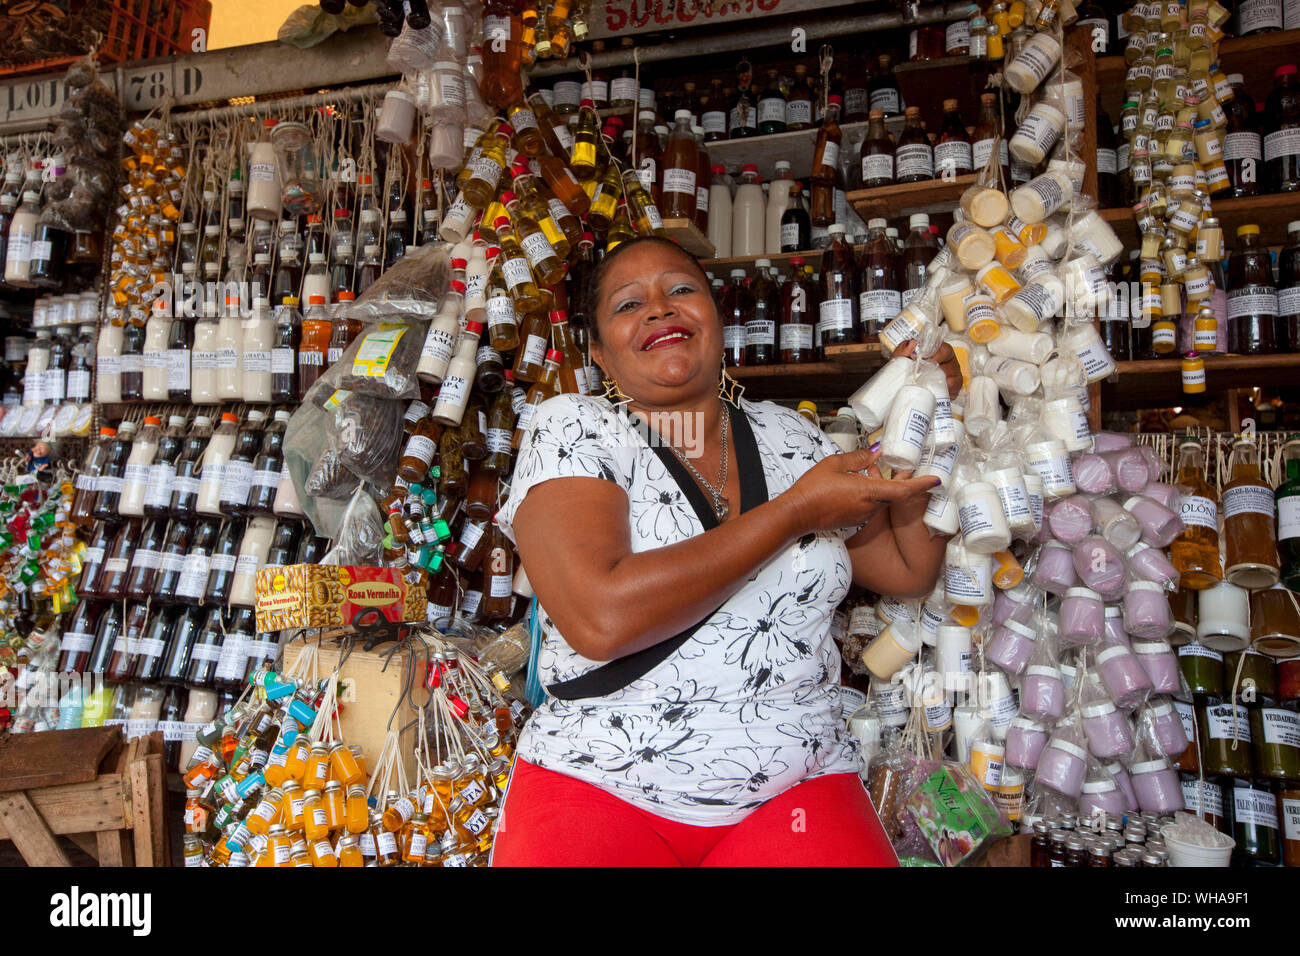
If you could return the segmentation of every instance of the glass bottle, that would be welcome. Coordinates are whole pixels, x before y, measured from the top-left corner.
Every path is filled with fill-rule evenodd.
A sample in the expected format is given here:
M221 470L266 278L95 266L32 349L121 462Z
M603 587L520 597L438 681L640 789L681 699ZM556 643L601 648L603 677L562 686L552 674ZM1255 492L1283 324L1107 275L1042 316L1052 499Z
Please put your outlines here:
M265 413L257 409L250 409L243 424L237 431L233 447L224 464L217 501L218 513L232 517L243 517L247 512L248 500L251 494L253 474L253 463L259 453L264 435ZM214 445L224 433L219 429L213 440ZM210 460L205 456L205 470ZM205 501L200 501L200 511Z
M1290 352L1300 351L1300 221L1289 222L1287 243L1278 253L1277 270L1278 274L1277 287L1279 316L1278 320L1280 345L1283 349Z
M819 351L814 344L814 333L817 314L817 291L805 269L805 260L797 255L790 260L791 276L780 288L781 309L778 333L779 359L782 364L798 364L819 361Z
M1263 145L1265 181L1270 192L1294 192L1300 190L1300 75L1294 62L1278 66L1274 73L1274 87L1269 93L1265 104Z
M224 606L228 603L234 578L239 547L245 527L242 521L235 520L224 523L208 558L208 574L202 593L203 604Z
M920 110L916 107L908 107L905 111L905 126L899 137L895 152L896 174L896 182L900 184L920 182L934 179L934 160L933 151L920 119Z
M298 308L297 296L285 296L275 314L275 336L270 354L271 374L270 401L278 403L295 402L301 399L298 387L297 359L299 346L301 317Z
M136 431L135 422L123 421L119 426L106 453L98 480L99 493L92 511L93 516L100 521L112 520L118 517L124 479L125 467Z
M730 280L722 292L720 307L723 321L724 347L724 363L728 366L745 366L747 357L746 326L754 310L753 298L748 286L745 269L732 269L730 275Z
M1251 590L1271 587L1278 582L1279 567L1274 524L1275 505L1273 489L1261 478L1258 447L1253 440L1241 439L1233 444L1231 463L1231 479L1222 489L1223 530L1225 547L1224 576L1232 584Z
M149 620L149 606L144 603L134 603L129 605L124 613L121 631L114 644L111 656L105 671L105 679L111 682L125 682L130 679L138 652L140 639L144 637Z
M75 481L75 492L69 516L70 522L80 527L88 527L94 520L93 509L98 496L98 479L116 434L116 429L108 426L100 427L98 440L92 445L77 474Z
M1277 544L1281 563L1281 583L1290 590L1300 589L1300 436L1291 435L1282 449L1282 460L1284 474L1276 492Z
M212 435L211 419L199 414L194 420L186 437L174 470L173 489L169 510L171 515L179 519L195 514L200 486L199 471L203 456Z
M1264 174L1262 144L1255 103L1244 86L1244 80L1240 74L1234 74L1228 77L1234 96L1221 104L1227 117L1224 133L1223 158L1231 187L1226 195L1233 198L1258 195L1259 179Z
M125 402L138 401L144 399L143 386L145 331L144 325L132 320L123 327L120 362L121 378L121 400Z
M777 354L776 328L781 314L780 295L769 273L771 262L766 259L758 259L755 263L755 275L749 290L752 309L745 324L745 366L757 366L775 363Z
M56 673L63 674L80 674L84 672L92 651L98 620L105 606L89 601L83 601L77 607L71 621L62 635Z
M1248 224L1237 228L1237 244L1230 257L1227 281L1227 320L1228 350L1234 353L1250 355L1272 354L1277 348L1276 328L1278 312L1277 292L1274 282L1269 252L1261 243L1259 226Z
M480 607L480 616L488 620L506 619L510 616L514 602L512 588L514 573L514 554L512 546L494 519L492 525L487 549L482 561L483 571L483 598Z
M547 350L545 357L544 367L540 376L529 389L524 403L517 412L517 421L511 444L512 450L517 452L526 433L537 405L549 398L559 394L558 381L560 366L563 361L563 353L555 350Z
M860 326L858 311L858 292L857 271L852 248L845 240L843 224L836 223L829 227L831 242L822 254L818 330L818 343L821 347L859 342Z
M902 307L902 297L898 287L898 259L891 241L885 231L887 224L885 219L872 219L868 223L866 240L858 255L860 286L858 301L862 335L868 341L874 341L879 332L898 314Z
M300 340L298 346L296 391L299 398L305 397L307 392L324 371L333 335L333 325L326 306L326 298L321 295L313 295L302 319Z
M278 490L284 465L283 444L290 413L284 409L279 409L263 434L260 447L253 464L251 489L245 513L249 515L272 515L275 496Z
M787 100L781 86L777 70L767 70L767 84L758 101L758 134L763 135L785 132L787 128L786 119L786 110Z
M204 518L197 523L184 559L182 570L176 588L175 599L183 603L197 605L202 604L211 564L211 557L216 547L223 525L216 518Z
M999 152L999 162L1001 166L1001 182L1010 183L1008 144L1002 136L1002 123L998 105L998 93L983 93L980 97L980 115L975 127L974 138L972 146L972 164L975 171L982 171L987 164L996 142Z
M909 219L909 233L904 242L900 266L903 280L902 285L901 300L904 307L919 295L927 280L930 262L938 252L938 244L935 235L931 232L928 214L913 214Z
M139 535L136 548L130 556L130 563L125 588L125 596L133 600L146 601L153 593L153 586L161 564L162 551L167 529L167 523L165 519L146 520Z
M191 646L190 657L184 676L184 683L190 687L212 687L218 661L219 661L225 632L222 619L223 611L222 607L210 607L203 624Z
M194 531L194 524L187 520L177 519L170 523L163 546L159 571L155 577L155 589L153 593L154 600L171 601L175 598L176 592L184 566L185 559Z
M1180 495L1180 513L1184 527L1169 549L1171 560L1179 575L1182 589L1201 590L1212 586L1222 579L1219 545L1217 496L1204 477L1204 451L1197 441L1185 441L1180 445L1176 482Z
M901 94L895 77L892 70L892 56L882 53L878 58L878 69L871 79L869 90L869 108L873 110L880 109L885 119L899 115L903 111Z
M973 169L973 156L971 140L959 113L958 99L944 99L943 104L943 119L933 150L934 173L937 178L946 179L971 173Z
M663 172L662 194L663 198L662 215L668 219L684 218L693 220L697 207L697 177L699 165L699 157L694 135L691 128L691 116L689 110L678 110L675 115L675 122L662 156Z
M809 213L803 201L801 184L797 180L790 185L789 204L782 214L780 225L780 253L802 251L811 248L811 225Z
M738 88L734 99L728 113L728 139L734 139L750 137L758 134L758 116L754 100L742 83Z
M813 155L811 179L815 183L828 183L833 185L839 172L839 155L842 142L842 133L839 122L840 104L840 97L831 95L819 129Z
M813 93L808 81L806 65L798 64L794 69L795 76L785 103L785 127L787 131L811 129L813 120Z
M125 595L128 581L131 557L136 549L141 533L141 521L125 521L120 527L107 549L96 589L99 596L107 600L118 601Z
M182 611L177 617L156 679L165 684L178 685L183 684L189 666L192 649L202 627L206 614L197 607Z

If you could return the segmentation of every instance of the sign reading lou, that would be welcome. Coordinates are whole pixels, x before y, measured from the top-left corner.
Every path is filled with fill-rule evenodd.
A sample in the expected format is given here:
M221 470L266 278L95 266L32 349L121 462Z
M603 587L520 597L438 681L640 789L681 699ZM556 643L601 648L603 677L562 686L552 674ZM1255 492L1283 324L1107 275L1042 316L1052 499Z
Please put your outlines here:
M598 0L591 7L589 38L593 39L728 23L801 12L816 11L849 4L855 0L739 0L733 3L722 3L715 0L604 0L603 6Z

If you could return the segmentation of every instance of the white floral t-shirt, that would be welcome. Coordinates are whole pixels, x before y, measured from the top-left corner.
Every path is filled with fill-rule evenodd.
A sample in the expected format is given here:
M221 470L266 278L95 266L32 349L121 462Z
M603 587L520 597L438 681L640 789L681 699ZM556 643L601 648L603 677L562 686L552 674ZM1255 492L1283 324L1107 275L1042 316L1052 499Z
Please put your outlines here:
M534 712L521 737L517 753L536 765L587 781L660 816L695 825L731 825L769 799L807 778L859 769L857 744L843 722L837 689L840 656L830 635L831 616L851 585L851 568L842 533L808 534L769 561L744 586L661 663L627 687L603 697L563 700L552 697ZM627 492L632 548L638 552L666 546L704 532L704 527L672 476L639 432L603 398L565 394L539 405L520 449L508 500L498 515L501 528L513 540L513 518L529 491L540 482L563 477L591 477L611 481ZM810 466L838 449L797 412L766 402L741 401L757 443L769 500L788 489ZM588 673L602 665L573 651L542 608L543 640L538 661L541 684L547 686Z

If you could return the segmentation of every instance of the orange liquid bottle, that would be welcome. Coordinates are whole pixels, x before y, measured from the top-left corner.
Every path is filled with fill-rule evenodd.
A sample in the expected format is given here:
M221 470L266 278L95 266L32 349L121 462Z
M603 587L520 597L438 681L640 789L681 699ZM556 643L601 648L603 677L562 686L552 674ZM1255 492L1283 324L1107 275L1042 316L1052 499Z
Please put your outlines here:
M1204 477L1204 451L1197 441L1188 441L1180 445L1176 484L1180 493L1180 514L1185 528L1172 543L1170 549L1171 561L1180 574L1180 586L1185 589L1201 590L1212 586L1222 579L1219 545L1217 496Z
M483 9L483 42L482 53L484 69L480 90L488 104L499 110L504 110L512 103L524 98L521 79L523 29L520 0L488 0Z
M663 216L667 219L694 219L698 200L696 186L699 163L697 146L691 126L691 113L687 110L677 110L674 125L662 156L663 170Z

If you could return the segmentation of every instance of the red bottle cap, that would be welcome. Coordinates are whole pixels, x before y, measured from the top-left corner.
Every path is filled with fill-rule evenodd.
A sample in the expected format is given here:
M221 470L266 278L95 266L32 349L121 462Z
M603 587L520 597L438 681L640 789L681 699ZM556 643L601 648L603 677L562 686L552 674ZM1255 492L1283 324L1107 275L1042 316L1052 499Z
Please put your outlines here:
M420 184L420 188L426 190L432 188L432 184L431 180L426 179L422 179Z
M509 369L505 369L503 373L505 380L512 383L514 380L513 370Z
M506 122L500 122L497 131L497 135L507 138L514 136L515 130L512 125Z
M309 305L315 305L317 304L324 305L327 301L325 296L317 295L313 295L309 297Z
M495 221L494 225L498 232L503 228L507 228L511 225L507 216L499 216Z
M595 239L594 234L589 231L584 231L582 235L581 241L591 242L594 243Z
M116 428L105 426L100 428L100 437L114 437L116 434Z
M451 285L451 289L463 296L466 290L466 283L460 280L452 280Z
M580 99L580 108L585 107L590 108L594 110L595 106L594 100L588 98Z
M789 262L792 267L797 268L802 267L805 263L805 259L797 256L790 259Z
M222 414L222 421L225 422L238 423L238 418L236 414L227 412Z
M468 321L466 325L466 331L474 335L481 335L483 328L483 324L475 321Z
M519 201L517 196L512 190L504 190L501 195L501 201L503 205L508 206L512 203Z
M742 168L742 172L752 172L757 173L757 168L756 164L751 163L745 164Z
M545 359L548 361L553 361L557 363L563 363L563 353L559 350L553 349L549 349L546 354Z
M335 219L347 218L350 214L346 208L335 208L333 215Z
M339 301L352 301L356 299L355 293L345 290L340 292L339 292L337 297Z
M724 165L720 164L715 164L711 166L711 172L715 175L725 175L726 170Z
M516 178L523 176L531 175L531 170L524 162L519 162L514 165L511 170L512 177Z
M837 94L831 94L828 98L828 104L838 105L842 105L842 97Z
M452 261L453 270L457 270L464 271L467 267L467 260L463 258L453 258Z
M1277 67L1275 71L1275 78L1286 75L1296 74L1298 69L1296 64L1284 64Z
M567 313L563 310L556 310L549 312L549 318L551 323L559 323L567 321Z
M146 416L144 420L144 425L161 425L161 418L158 416Z
M278 121L274 118L267 118L264 122L264 127L268 129L272 128L277 125Z

